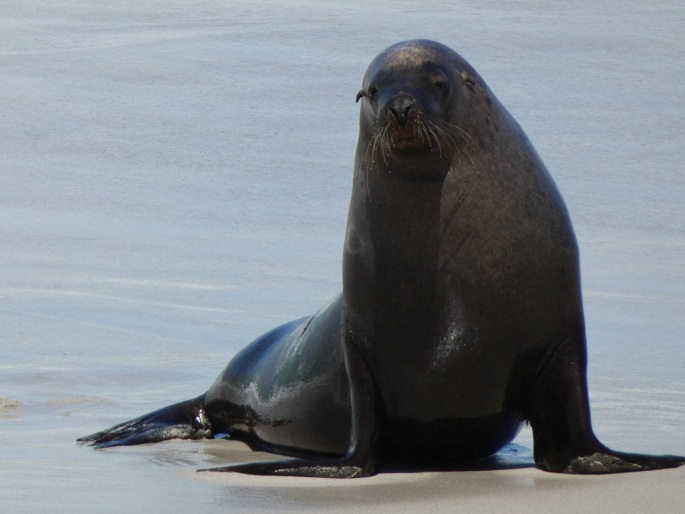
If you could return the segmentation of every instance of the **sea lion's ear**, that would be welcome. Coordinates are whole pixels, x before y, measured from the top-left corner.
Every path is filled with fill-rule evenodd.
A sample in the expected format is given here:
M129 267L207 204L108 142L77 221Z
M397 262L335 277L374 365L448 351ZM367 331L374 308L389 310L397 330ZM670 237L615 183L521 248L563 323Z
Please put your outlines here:
M366 98L371 101L373 100L378 92L378 89L373 83L366 88L359 91L356 97L356 103L362 98Z

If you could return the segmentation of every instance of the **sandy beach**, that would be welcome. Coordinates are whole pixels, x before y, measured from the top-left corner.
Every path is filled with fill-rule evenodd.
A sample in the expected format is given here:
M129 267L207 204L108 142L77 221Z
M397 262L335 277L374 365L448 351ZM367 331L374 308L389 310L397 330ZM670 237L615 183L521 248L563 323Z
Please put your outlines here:
M554 177L568 205L580 246L588 345L590 394L595 432L607 446L628 452L685 454L685 171L684 6L679 2L531 3L485 2L254 2L123 0L116 2L9 0L0 7L0 326L4 327L0 356L0 511L5 512L511 512L685 512L685 469L597 477L548 474L533 467L531 430L525 427L512 446L478 467L451 470L383 469L375 477L348 481L196 473L199 468L270 458L233 441L178 441L101 451L75 445L76 438L205 391L228 361L246 343L280 323L314 312L339 291L342 247L358 128L356 96L367 63L386 45L420 36L444 42L467 58L525 130Z

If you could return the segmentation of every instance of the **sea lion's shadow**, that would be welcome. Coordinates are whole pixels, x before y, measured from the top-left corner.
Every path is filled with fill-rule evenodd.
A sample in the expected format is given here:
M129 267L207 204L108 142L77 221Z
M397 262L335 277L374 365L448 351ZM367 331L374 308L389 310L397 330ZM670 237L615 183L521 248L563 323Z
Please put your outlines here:
M534 461L532 451L527 447L512 443L506 446L494 455L484 459L473 461L450 464L442 464L424 463L415 465L391 464L381 464L377 470L379 473L402 474L441 471L493 471L532 468L536 467Z
M511 442L494 455L481 460L455 463L437 463L423 462L410 465L401 463L381 462L376 470L377 474L406 474L432 472L474 471L493 471L535 468L533 453L530 448ZM245 463L284 459L281 455L266 452L257 448L251 449L243 441L229 440L231 444L211 444L220 442L215 440L213 441L196 441L196 444L203 446L201 454L214 456L213 462L205 463L203 467L209 467L234 463ZM167 442L177 452L185 448L172 442ZM193 454L198 450L192 449Z

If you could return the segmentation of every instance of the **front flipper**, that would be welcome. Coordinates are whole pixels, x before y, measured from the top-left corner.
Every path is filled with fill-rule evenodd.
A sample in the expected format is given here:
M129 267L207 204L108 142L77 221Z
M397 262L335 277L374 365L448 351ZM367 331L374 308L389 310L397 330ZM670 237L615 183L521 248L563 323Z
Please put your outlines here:
M573 459L563 472L567 473L582 474L602 474L626 472L654 470L679 467L685 463L685 457L673 456L667 455L661 456L634 454L613 451L606 448L601 452L597 452L590 455L577 457Z
M215 472L236 472L255 475L291 476L323 478L355 478L369 476L375 473L376 441L378 436L380 418L379 411L380 401L376 384L366 362L355 345L345 344L344 351L346 368L350 386L350 396L352 416L352 425L350 447L347 454L339 458L315 459L299 459L242 464L199 470Z
M541 468L549 471L579 474L605 474L673 468L685 464L685 457L641 455L613 451L600 443L592 431L586 380L586 354L583 327L576 334L567 338L551 354L539 375L530 404L528 417L533 429L535 462Z
M357 478L373 475L373 469L366 469L361 466L346 462L346 459L321 461L302 459L287 460L244 464L197 470L203 472L234 472L255 475L294 476L324 478Z

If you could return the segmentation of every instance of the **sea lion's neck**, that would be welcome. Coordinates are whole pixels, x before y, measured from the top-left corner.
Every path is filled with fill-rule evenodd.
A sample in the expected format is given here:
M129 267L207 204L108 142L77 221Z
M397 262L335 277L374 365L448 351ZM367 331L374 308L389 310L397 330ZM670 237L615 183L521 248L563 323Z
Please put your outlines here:
M370 193L367 199L367 208L370 220L369 227L370 236L374 247L376 273L379 278L384 277L392 285L404 281L417 282L417 287L430 278L431 282L436 269L439 244L440 212L440 198L443 180L421 181L409 181L401 177L380 173L369 184Z
M361 309L371 312L381 308L385 310L390 309L400 314L428 308L434 302L440 237L440 200L443 183L441 178L433 180L409 180L389 170L372 167L368 169L359 169L356 175L348 222L348 228L343 267L345 296L347 300Z

